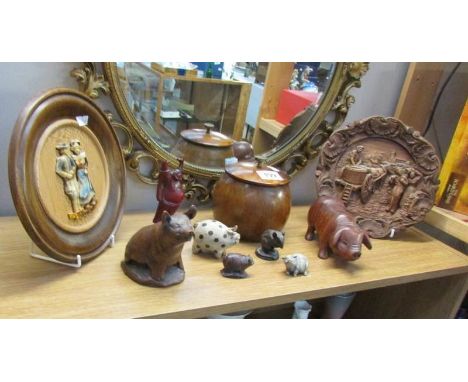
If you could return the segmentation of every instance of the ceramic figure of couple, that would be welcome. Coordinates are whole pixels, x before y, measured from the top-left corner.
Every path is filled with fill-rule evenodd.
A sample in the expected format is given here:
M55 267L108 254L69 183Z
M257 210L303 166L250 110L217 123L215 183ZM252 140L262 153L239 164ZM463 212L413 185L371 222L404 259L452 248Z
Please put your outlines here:
M57 174L63 181L64 191L71 202L73 212L68 214L69 219L76 220L93 210L97 202L95 191L89 178L88 171L88 162L85 151L82 150L81 143L78 139L73 139L68 143L63 142L56 145L57 154L55 170Z

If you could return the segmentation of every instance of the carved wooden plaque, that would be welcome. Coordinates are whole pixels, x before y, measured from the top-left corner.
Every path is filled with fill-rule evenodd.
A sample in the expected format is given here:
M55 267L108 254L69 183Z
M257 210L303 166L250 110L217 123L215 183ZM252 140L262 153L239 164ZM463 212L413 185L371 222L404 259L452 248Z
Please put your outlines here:
M83 261L90 260L105 249L121 220L125 187L125 167L119 144L112 127L104 114L88 97L76 91L67 89L53 89L31 102L18 119L11 139L9 158L9 174L11 191L18 215L27 232L38 247L52 257L65 262L76 263L76 255L81 255Z
M338 195L344 202L348 211L354 215L358 224L369 232L372 237L379 238L387 236L393 230L401 230L423 220L426 213L432 208L439 181L440 161L434 150L433 146L416 131L395 118L371 117L350 125L333 133L322 148L316 173L319 195Z
M109 175L107 159L97 138L87 125L80 126L76 120L68 119L62 119L53 123L44 130L39 142L33 159L35 176L34 183L42 206L53 222L63 229L72 232L84 232L92 228L101 217L108 200L109 190Z

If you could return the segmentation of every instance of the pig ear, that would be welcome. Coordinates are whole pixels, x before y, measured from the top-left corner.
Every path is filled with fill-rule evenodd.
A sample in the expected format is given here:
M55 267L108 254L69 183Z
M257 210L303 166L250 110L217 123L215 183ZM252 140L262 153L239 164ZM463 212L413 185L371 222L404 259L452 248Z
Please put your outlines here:
M161 220L163 224L163 225L167 225L170 224L171 220L171 217L169 213L165 210L164 210L162 214L162 218Z
M331 243L333 247L336 246L342 234L346 228L339 229L341 230L336 231L332 239L332 243Z
M189 209L185 212L185 214L189 219L193 219L196 215L197 211L197 209L195 205L191 205Z
M236 232L238 228L238 226L236 225L232 227L229 228L234 232Z
M372 249L372 245L369 237L366 231L364 231L363 234L363 238L362 242L368 249Z

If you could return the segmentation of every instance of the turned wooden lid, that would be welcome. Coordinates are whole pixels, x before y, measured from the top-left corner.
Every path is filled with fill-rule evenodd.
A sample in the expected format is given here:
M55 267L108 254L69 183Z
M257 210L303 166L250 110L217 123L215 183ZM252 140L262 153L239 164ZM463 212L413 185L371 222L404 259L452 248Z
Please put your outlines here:
M211 123L204 123L205 129L190 129L181 131L181 136L186 140L192 143L199 144L204 146L217 147L221 148L224 147L230 147L234 142L234 140L227 136L219 132L213 131L211 129L215 126Z
M225 172L232 177L243 182L263 186L271 186L271 187L287 185L290 181L289 175L284 171L271 166L267 166L258 162L242 161L240 162L226 166Z

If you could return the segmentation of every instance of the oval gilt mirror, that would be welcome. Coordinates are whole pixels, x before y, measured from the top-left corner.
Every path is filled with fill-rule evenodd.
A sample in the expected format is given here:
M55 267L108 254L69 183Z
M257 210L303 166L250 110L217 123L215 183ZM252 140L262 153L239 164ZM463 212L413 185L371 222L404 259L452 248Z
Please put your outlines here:
M341 125L354 99L349 93L350 88L360 86L360 78L368 69L368 63L288 62L188 62L184 63L138 62L103 63L104 74L110 89L111 96L123 123L147 152L130 152L131 148L127 149L127 160L130 169L136 171L140 178L147 183L154 183L157 178L157 160L166 160L174 167L178 166L177 158L183 158L186 180L193 182L196 177L214 180L218 179L224 170L225 159L232 156L232 144L237 141L246 141L252 144L255 156L267 164L281 167L292 175L304 167L335 128ZM149 155L156 160L154 170L148 175L143 175L139 169L140 159Z

